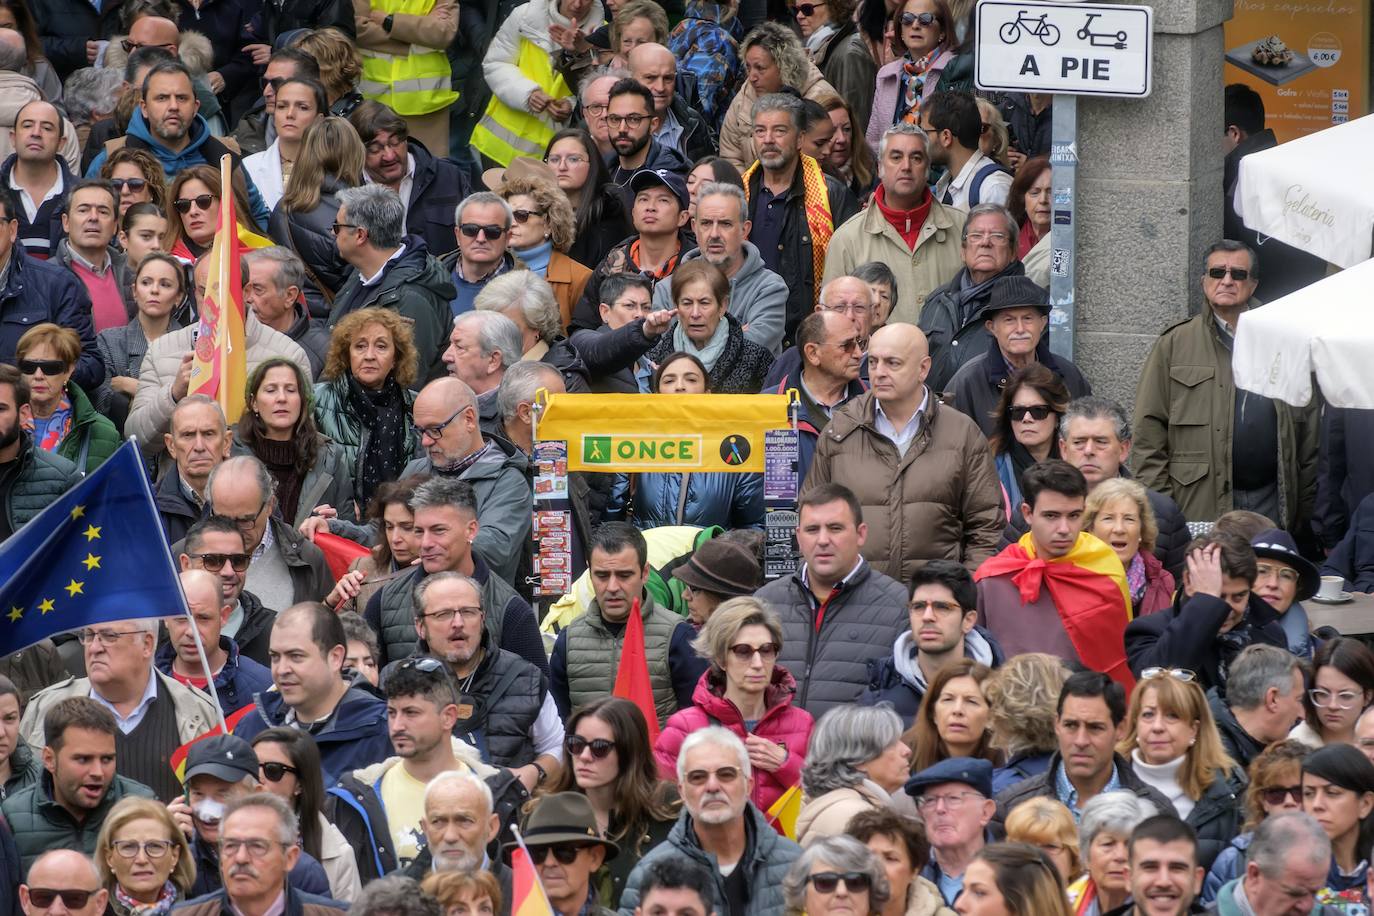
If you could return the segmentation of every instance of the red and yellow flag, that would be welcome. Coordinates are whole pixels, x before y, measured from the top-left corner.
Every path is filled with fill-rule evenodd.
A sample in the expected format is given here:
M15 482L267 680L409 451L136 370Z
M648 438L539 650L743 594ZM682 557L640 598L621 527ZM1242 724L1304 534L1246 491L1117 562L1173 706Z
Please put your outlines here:
M215 735L232 734L239 721L255 708L253 703L249 703L226 717L227 732L217 725L174 750L169 760L171 766L180 782L184 783L186 762L191 746L195 743Z
M795 841L797 833L797 822L803 801L803 794L800 785L794 785L781 795L767 811L768 820L778 832L789 839Z
M630 700L638 706L646 719L651 746L657 743L660 729L647 662L640 599L635 598L624 633L624 638L613 692L614 696Z
M511 916L552 916L553 910L540 881L527 849L521 840L512 852L511 859L512 883L512 898L510 908Z
M230 424L237 422L244 409L247 372L245 322L240 256L244 248L261 247L250 241L246 244L240 236L231 181L231 158L227 154L221 158L221 186L226 192L221 194L218 228L209 254L210 264L206 292L201 310L189 386L189 393L207 395L220 404ZM249 232L250 239L261 238Z

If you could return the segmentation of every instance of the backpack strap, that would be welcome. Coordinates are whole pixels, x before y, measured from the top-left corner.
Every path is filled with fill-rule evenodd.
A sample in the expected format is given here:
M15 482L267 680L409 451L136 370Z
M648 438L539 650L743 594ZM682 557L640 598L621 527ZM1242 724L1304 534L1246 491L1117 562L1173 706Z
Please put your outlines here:
M970 208L978 205L981 201L981 188L985 180L992 175L999 172L1011 174L1008 170L995 161L990 161L979 169L971 181L968 199Z

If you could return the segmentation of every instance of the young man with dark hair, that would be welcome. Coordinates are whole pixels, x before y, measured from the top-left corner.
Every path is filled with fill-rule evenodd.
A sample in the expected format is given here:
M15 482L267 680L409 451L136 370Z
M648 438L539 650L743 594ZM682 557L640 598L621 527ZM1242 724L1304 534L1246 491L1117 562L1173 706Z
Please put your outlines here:
M977 591L971 575L962 564L946 560L932 560L915 573L911 581L908 608L910 630L901 634L894 643L891 654L868 662L869 685L857 702L865 706L888 701L909 726L913 722L931 678L945 663L965 657L994 668L1005 660L1000 645L989 631L977 625Z
M1125 646L1131 669L1137 675L1151 667L1183 668L1194 672L1204 690L1214 688L1224 698L1229 668L1243 649L1252 644L1266 644L1287 650L1287 639L1274 609L1252 591L1258 570L1254 549L1240 536L1214 532L1210 537L1197 539L1189 546L1187 566L1172 608L1134 620L1125 630Z
M1131 683L1121 640L1132 609L1123 566L1110 547L1081 528L1088 485L1082 473L1067 462L1053 458L1030 467L1023 476L1023 502L1019 509L1031 530L979 568L974 577L978 583L978 621L997 637L1008 655L1042 651L1108 673L1126 685ZM1034 563L1042 572L1034 577L1021 575Z
M610 164L610 181L617 186L626 186L633 175L641 169L666 170L685 177L691 165L675 147L661 144L654 136L660 125L653 95L650 90L637 80L627 77L611 86L606 118L610 140L616 152L616 161Z
M1160 813L1176 814L1174 807L1162 794L1139 779L1126 758L1116 753L1116 745L1125 733L1127 694L1122 685L1104 674L1093 671L1079 671L1065 680L1057 702L1055 729L1059 745L1044 772L1009 787L996 795L997 811L994 822L999 829L1010 811L1029 798L1045 797L1057 800L1066 806L1077 820L1088 801L1105 791L1129 790L1154 805Z
M640 899L633 916L715 916L713 878L708 872L693 863L673 858L666 858L649 863L643 871L640 887Z
M979 141L984 128L975 98L969 92L941 91L932 95L922 108L922 125L931 138L930 159L932 164L944 166L945 172L936 183L933 193L941 203L966 211L984 202L1006 206L1012 182L1012 173L982 153Z
M120 212L119 193L113 184L103 179L81 179L71 187L60 219L63 235L53 251L53 260L69 269L83 284L92 302L93 327L97 334L107 328L124 327L128 322L128 311L135 310L132 298L126 299L133 282L124 254L110 245L117 232Z
M1129 843L1130 882L1133 905L1122 912L1122 916L1182 916L1194 912L1193 902L1201 892L1206 870L1199 863L1197 834L1189 824L1175 816L1161 814L1146 819L1131 832Z

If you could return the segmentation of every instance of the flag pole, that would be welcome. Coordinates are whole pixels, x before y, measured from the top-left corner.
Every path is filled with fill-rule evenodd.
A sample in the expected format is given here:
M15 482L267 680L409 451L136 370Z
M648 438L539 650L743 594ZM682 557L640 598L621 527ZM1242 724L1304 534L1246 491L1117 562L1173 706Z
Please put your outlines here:
M165 537L157 537L170 567L177 576L177 593L180 599L181 611L189 622L203 670L206 675L207 687L219 719L219 724L222 732L228 734L229 730L213 679L213 675L205 648L186 598L179 577L179 565L172 555L170 545ZM138 476L151 505L155 507L156 503L146 471ZM142 465L142 458L135 437L130 436L126 442L127 446L133 448Z
M530 867L531 874L545 904L549 906L550 913L553 913L552 904L540 877L538 869L535 865L534 859L524 841L517 823L512 823L509 828L519 848L523 852Z

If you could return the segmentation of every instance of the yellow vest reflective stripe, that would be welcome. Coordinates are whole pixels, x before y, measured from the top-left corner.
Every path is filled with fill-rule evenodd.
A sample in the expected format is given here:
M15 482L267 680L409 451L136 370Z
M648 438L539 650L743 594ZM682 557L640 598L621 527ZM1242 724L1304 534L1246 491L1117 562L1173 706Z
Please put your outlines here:
M556 132L551 122L524 109L512 108L493 95L482 118L472 133L471 146L502 166L508 166L515 158L523 156L541 159L548 143ZM542 91L555 100L569 97L573 94L562 75L553 71L550 54L526 38L521 38L516 64L522 75L534 82Z
M410 54L393 54L360 48L363 59L363 70L359 88L364 97L386 104L402 116L418 116L445 109L458 99L458 93L451 89L451 70L446 52L413 45ZM387 14L424 16L432 11L435 0L372 0L372 8Z

